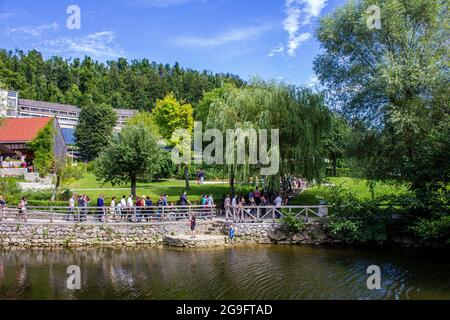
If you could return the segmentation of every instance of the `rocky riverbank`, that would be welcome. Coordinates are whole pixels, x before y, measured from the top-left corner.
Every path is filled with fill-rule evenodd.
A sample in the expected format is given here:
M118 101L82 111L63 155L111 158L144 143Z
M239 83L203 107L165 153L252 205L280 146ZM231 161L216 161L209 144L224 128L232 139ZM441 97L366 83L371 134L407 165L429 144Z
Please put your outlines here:
M180 240L191 234L187 222L170 222L139 224L102 224L32 223L22 223L2 222L0 226L0 246L49 247L64 246L68 247L87 246L123 246L156 245L167 244L182 247L197 247ZM310 225L305 231L289 236L281 230L280 224L274 223L243 223L236 225L236 243L263 244L278 244L321 243L329 242L329 237L321 230L319 225ZM210 247L224 244L228 233L229 224L222 221L199 221L197 227L197 234L211 236L211 242L198 244L202 247ZM221 241L216 241L219 237Z
M104 224L88 223L77 224L61 223L28 223L6 222L0 223L0 247L16 246L25 247L77 247L100 246L152 246L167 245L186 248L215 247L229 244L227 237L230 222L218 221L198 221L197 228L197 235L208 235L201 241L189 241L190 230L188 222L166 222L139 224L117 223ZM305 228L299 232L293 234L286 231L280 223L233 223L236 230L236 237L233 244L285 244L289 245L308 244L335 244L341 242L332 237L325 231L320 223L307 224ZM433 244L421 243L407 236L396 235L384 244L389 245L416 246L434 246Z

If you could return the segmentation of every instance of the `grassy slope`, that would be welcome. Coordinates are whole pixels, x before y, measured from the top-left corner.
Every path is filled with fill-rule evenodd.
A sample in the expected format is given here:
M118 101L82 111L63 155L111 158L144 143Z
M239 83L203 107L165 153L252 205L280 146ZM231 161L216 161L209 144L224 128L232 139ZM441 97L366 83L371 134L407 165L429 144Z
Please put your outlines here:
M95 176L91 174L85 174L83 178L70 184L65 187L79 194L86 194L94 200L99 194L103 194L110 199L113 196L119 197L130 194L129 185L125 185L113 187L111 184L102 184L96 180ZM168 194L170 201L176 202L183 191L185 185L184 181L176 180L166 180L161 182L149 183L138 183L138 195L150 196L154 201L158 198L160 194ZM228 184L200 185L193 183L188 193L188 197L192 202L200 200L202 194L212 194L216 200L219 200L230 191ZM370 199L371 195L366 180L342 177L328 179L331 184L340 185L352 192L360 199ZM294 199L292 203L298 205L311 205L318 204L319 201L317 197L323 197L328 187L317 185L307 190L298 198ZM398 194L407 192L406 187L402 186L399 187L384 183L377 183L375 187L375 196L387 194ZM242 192L246 193L249 187L243 187Z
M340 185L347 190L353 193L357 198L362 200L371 198L370 190L367 184L367 180L344 177L332 177L328 178L328 182L335 185ZM294 203L300 205L305 205L318 204L319 202L318 196L324 198L328 187L321 185L316 185L302 193L299 198L294 200ZM390 194L402 194L407 192L406 186L399 186L385 183L377 182L374 189L375 197Z
M110 183L103 184L96 180L95 176L91 174L85 174L83 178L63 187L64 188L68 188L78 194L87 194L90 198L94 199L102 194L110 199L112 196L121 197L130 193L130 186L129 184L113 187ZM158 199L160 194L169 194L169 201L174 202L178 201L181 194L185 189L185 182L180 180L164 180L164 181L149 183L138 183L137 188L137 192L139 196L150 196L154 202ZM229 188L228 184L200 185L191 182L191 188L188 192L188 197L191 202L200 201L202 194L212 194L215 200L219 200L229 192Z

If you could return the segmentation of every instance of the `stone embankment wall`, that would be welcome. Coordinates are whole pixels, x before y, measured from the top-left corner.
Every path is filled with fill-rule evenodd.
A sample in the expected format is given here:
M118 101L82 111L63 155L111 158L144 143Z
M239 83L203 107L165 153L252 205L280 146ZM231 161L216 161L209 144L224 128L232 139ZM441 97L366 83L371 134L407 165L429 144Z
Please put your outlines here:
M319 223L312 223L307 225L304 230L293 234L285 231L281 225L277 223L265 223L261 224L251 223L240 223L232 225L235 227L236 237L235 242L239 243L270 244L314 244L337 243L337 241L329 237L324 231ZM223 233L229 228L230 223L228 223L223 226Z
M51 224L47 223L32 224L16 223L0 223L0 246L37 246L44 247L67 246L80 246L111 245L116 246L158 245L163 243L163 239L165 235L187 234L189 230L188 222L172 222L170 223L138 224L59 224L55 223ZM212 222L198 222L198 228L199 232L206 231Z
M119 223L101 224L27 223L4 222L0 223L0 247L12 246L35 247L54 247L65 246L69 247L86 246L117 246L160 245L165 244L188 248L209 247L230 243L227 236L230 224L222 221L197 221L197 234L207 236L201 241L189 241L190 230L188 222L169 222L142 224L131 224ZM235 223L236 235L234 243L249 244L321 244L340 243L325 232L319 223L312 223L307 225L304 230L294 234L285 231L281 225L276 223ZM434 246L433 244L421 243L407 236L397 236L392 238L384 244L407 246Z
M165 243L164 239L168 237L190 235L189 222L169 222L145 224L94 224L22 223L2 222L0 226L0 246L50 247L63 246L91 246L100 245L125 246L148 245L160 245ZM329 242L328 238L318 225L311 225L304 231L294 235L289 235L282 230L279 224L273 223L258 224L254 223L236 224L236 243L265 244L275 243L286 244L309 243L320 243ZM197 234L204 234L212 236L227 236L230 223L215 221L199 221L197 225ZM211 241L216 241L217 237Z

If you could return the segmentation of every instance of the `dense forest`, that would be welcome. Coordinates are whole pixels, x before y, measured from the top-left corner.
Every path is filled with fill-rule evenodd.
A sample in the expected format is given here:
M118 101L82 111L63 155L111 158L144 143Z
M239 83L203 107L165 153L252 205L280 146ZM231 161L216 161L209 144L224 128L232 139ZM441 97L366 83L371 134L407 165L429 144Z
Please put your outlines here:
M151 110L157 99L162 99L167 93L172 92L179 101L195 104L202 98L203 93L222 86L226 81L239 87L245 83L238 76L231 74L214 74L208 71L198 71L181 68L177 62L173 66L151 62L147 59L129 61L123 58L103 63L93 60L89 57L70 59L55 56L47 59L38 51L32 50L27 53L20 50L12 51L0 49L0 87L20 91L20 98L69 104L80 106L105 103L115 108L146 110Z

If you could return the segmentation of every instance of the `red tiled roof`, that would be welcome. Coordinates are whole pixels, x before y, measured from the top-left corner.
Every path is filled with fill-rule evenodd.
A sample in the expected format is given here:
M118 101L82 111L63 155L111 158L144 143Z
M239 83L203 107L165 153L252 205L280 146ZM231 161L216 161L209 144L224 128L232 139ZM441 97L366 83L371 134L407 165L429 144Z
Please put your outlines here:
M0 120L0 143L6 143L27 142L32 141L37 135L40 129L46 126L53 118L47 117L42 118L8 118Z

